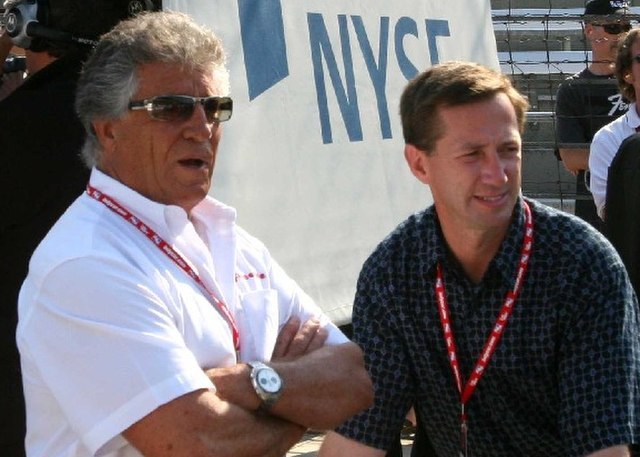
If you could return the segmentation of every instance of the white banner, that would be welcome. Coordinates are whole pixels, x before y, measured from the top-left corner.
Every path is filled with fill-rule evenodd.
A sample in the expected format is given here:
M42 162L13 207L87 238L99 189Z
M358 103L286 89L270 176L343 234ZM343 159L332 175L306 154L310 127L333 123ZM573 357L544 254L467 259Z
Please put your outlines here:
M411 175L404 161L402 132L398 114L399 95L409 79L433 64L447 60L473 60L499 69L489 0L418 1L413 0L373 1L338 0L163 0L163 8L186 12L221 36L229 57L234 115L224 126L211 195L238 208L240 224L267 244L274 257L338 324L349 321L357 276L364 261L380 240L408 215L431 204L430 192Z

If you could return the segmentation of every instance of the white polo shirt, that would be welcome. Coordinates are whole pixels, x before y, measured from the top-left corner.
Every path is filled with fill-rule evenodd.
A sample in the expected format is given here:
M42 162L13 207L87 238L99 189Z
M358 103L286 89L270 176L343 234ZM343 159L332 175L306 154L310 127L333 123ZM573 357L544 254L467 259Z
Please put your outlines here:
M236 364L231 328L194 281L136 228L85 193L76 200L46 236L31 258L29 273L20 293L17 340L21 355L27 414L27 446L28 456L140 456L120 433L164 403L198 389L215 389L202 369ZM92 186L114 198L182 254L210 290L228 305L240 330L241 361L269 360L280 328L293 315L303 320L316 316L329 328L328 344L344 343L347 339L270 256L263 244L235 225L235 210L209 197L192 210L191 222L182 208L155 203L94 169L91 176Z
M604 210L606 199L606 194L608 170L622 142L630 136L636 133L636 129L640 124L640 117L637 111L637 104L633 103L625 114L603 127L595 134L590 147L589 164L590 176L590 189L593 196L597 211L601 219L604 219Z

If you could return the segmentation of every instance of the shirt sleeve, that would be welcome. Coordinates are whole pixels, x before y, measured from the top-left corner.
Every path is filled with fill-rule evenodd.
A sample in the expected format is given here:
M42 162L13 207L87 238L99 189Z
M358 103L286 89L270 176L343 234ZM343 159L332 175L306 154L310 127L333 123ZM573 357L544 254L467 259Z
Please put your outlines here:
M605 127L597 132L590 147L589 163L590 177L590 190L593 196L599 218L604 219L608 170L611 163L616 154L620 144L617 139L609 128Z
M577 259L577 264L589 262L589 266L578 270L581 279L574 282L572 295L579 300L571 307L572 313L558 339L558 385L560 402L559 425L560 436L567 440L569 455L586 455L601 449L622 444L637 443L640 436L637 419L640 403L640 391L638 380L640 369L640 350L638 304L621 261L609 248L590 252L588 258Z
M406 413L413 403L413 394L415 390L410 369L410 360L406 353L401 337L403 333L397 320L397 314L389 311L394 308L394 296L391 292L390 276L374 266L374 262L370 259L365 265L359 279L354 305L353 318L354 341L363 349L366 367L372 380L374 388L374 405L367 410L353 417L336 429L338 433L372 447L385 450L389 449L400 430Z
M575 89L573 89L571 81L565 81L560 86L556 95L556 104L555 108L556 120L556 135L557 141L560 147L567 143L572 143L583 144L588 142L588 137L580 120L586 114L579 111L584 103L575 96Z
M29 278L23 287L21 299L33 303L28 309L21 309L18 339L22 355L29 360L27 376L37 373L36 381L54 397L69 423L93 454L119 437L120 433L161 405L181 395L200 389L213 389L213 385L204 373L193 354L187 347L177 325L175 317L168 308L169 299L160 295L161 288L148 287L150 279L141 272L121 261L87 257L64 262L42 278ZM38 401L39 389L30 384L32 401ZM33 420L48 420L37 417Z

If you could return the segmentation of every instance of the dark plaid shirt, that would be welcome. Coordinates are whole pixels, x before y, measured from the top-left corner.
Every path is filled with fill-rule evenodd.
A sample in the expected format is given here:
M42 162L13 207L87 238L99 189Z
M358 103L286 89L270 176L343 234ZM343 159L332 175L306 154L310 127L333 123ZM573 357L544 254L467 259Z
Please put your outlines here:
M620 259L602 235L579 219L529 200L533 214L534 232L533 250L525 282L501 340L468 405L469 423L469 450L471 456L581 456L609 446L640 441L640 326L637 302ZM448 256L433 206L409 218L379 245L364 266L359 279L353 315L354 339L364 350L366 363L375 385L375 406L340 426L337 432L373 447L387 450L401 427L409 406L416 405L432 444L441 457L459 455L460 421L459 395L450 369L434 292L436 262L443 264L444 280L464 383L487 339L508 290L512 288L523 237L524 211L521 201L516 206L513 224L480 284L474 285Z

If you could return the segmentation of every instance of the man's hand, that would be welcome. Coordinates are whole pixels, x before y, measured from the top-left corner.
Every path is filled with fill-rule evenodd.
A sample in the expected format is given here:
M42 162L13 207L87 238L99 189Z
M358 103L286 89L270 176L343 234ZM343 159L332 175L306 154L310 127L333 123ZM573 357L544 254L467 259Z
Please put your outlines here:
M591 454L586 457L630 457L631 455L630 451L628 446L624 445L619 445L621 446L616 446L604 449Z
M310 319L300 326L300 319L296 317L292 317L286 323L278 336L272 355L272 361L282 361L293 360L301 356L312 352L322 347L328 336L328 331L320 326L320 322L316 319Z
M282 457L302 436L306 428L274 417L254 414L232 404L227 403L208 390L198 390L179 397L161 406L125 430L122 435L145 456L157 456L190 457L195 456L242 457Z
M370 406L373 400L373 391L371 382L365 369L362 352L356 344L350 343L329 346L324 344L328 336L327 330L321 328L318 320L312 319L300 326L300 319L291 318L284 326L277 339L273 354L273 359L269 362L283 379L284 387L281 397L270 408L271 415L307 428L321 429L332 429L354 414ZM244 362L231 367L208 369L206 373L216 387L218 397L249 412L256 411L261 403L250 382L250 368Z
M560 148L559 153L565 168L576 177L579 171L588 169L589 148Z
M334 432L328 432L324 439L318 454L319 457L339 457L343 456L356 457L383 457L386 453L385 451L373 448L353 440L347 438Z

